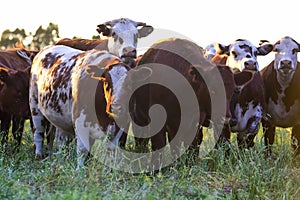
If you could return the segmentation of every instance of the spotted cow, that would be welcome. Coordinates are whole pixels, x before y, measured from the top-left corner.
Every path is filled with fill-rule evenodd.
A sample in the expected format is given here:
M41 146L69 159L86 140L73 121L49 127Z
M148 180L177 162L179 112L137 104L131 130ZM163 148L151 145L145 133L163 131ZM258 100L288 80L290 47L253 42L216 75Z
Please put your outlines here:
M227 46L215 43L216 50L216 54L212 59L212 61L219 64L225 64L235 71L235 78L236 84L247 77L251 80L242 86L244 87L237 87L232 97L230 108L232 116L232 120L229 126L225 126L219 139L218 145L221 143L230 141L230 132L238 132L237 138L239 147L242 149L245 147L252 147L254 144L254 138L258 132L261 120L264 115L264 107L265 107L263 82L259 72L259 66L257 60L257 55L266 55L272 51L273 45L269 43L264 43L257 47L247 40L240 39Z
M274 44L275 59L267 66L261 70L261 73L265 88L265 97L267 105L266 110L269 116L268 120L263 120L263 127L265 134L264 136L265 144L268 148L268 153L272 155L271 145L273 145L275 136L275 128L278 127L285 128L292 127L292 146L298 155L300 151L299 145L300 141L300 95L299 91L300 79L300 65L297 59L297 55L300 50L300 46L299 43L289 36L285 36Z
M114 149L116 144L120 138L122 131L116 131L116 125L113 118L123 109L119 101L119 96L123 91L120 89L130 67L123 63L121 59L105 51L93 50L87 51L83 51L61 45L45 47L35 58L31 69L30 92L30 107L34 125L36 129L34 133L34 142L36 146L36 155L42 157L43 136L45 119L49 120L57 129L67 135L76 135L77 139L78 167L82 166L86 157L90 150L96 138L100 136L106 136L106 132L111 132L108 137L112 140L108 145L108 149Z
M2 142L3 144L7 143L8 137L8 133L11 122L13 122L12 127L12 131L13 135L16 140L17 144L20 145L21 141L24 124L25 119L30 119L29 101L28 103L29 93L29 81L30 69L31 63L34 57L37 53L37 51L29 50L22 48L15 48L13 49L1 50L0 53L0 113L1 127L0 131L2 136Z

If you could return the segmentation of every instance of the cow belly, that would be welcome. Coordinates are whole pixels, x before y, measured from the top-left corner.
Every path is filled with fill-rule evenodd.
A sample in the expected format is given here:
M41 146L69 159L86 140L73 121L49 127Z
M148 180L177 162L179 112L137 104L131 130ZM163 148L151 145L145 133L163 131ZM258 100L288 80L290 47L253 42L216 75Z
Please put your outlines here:
M44 102L42 98L39 98L39 109L44 116L55 126L60 128L65 131L69 132L73 132L72 119L72 102L73 101L69 100L64 103L59 99L56 101L45 101Z
M235 108L235 114L237 118L237 125L232 127L231 128L233 132L244 132L246 131L250 133L255 132L258 127L260 121L262 117L262 106L259 104L258 103L255 107L253 103L254 102L250 102L247 107L248 108L243 108L239 105L241 104L237 104Z
M270 98L268 105L268 114L271 116L271 120L274 125L277 126L284 128L291 127L295 125L296 124L300 124L300 106L299 101L297 101L293 104L287 112L286 107L285 105L280 98L277 103L273 102Z

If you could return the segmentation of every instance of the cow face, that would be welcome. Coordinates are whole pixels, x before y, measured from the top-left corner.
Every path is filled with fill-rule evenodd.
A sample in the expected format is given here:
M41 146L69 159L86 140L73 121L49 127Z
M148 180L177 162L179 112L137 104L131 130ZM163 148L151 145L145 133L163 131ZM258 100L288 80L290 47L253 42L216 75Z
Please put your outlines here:
M0 68L0 82L2 82L1 86L0 95L0 109L12 114L21 116L28 117L30 112L29 109L29 79L30 67L27 68L23 70L14 70L6 68Z
M138 38L145 37L150 34L153 30L153 26L148 26L144 23L138 22L125 18L115 20L111 21L98 25L97 30L99 34L101 33L105 36L109 36L110 38L108 42L108 47L110 52L122 58L130 57L135 58L136 56L136 52L137 42ZM142 28L138 29L139 26L142 26Z
M245 69L253 70L258 71L259 69L257 58L258 55L266 55L273 50L273 45L264 43L262 46L256 47L250 42L247 40L242 39L238 39L233 43L227 46L226 46L219 44L215 44L215 47L218 54L223 55L221 54L225 54L227 55L227 59L225 64L231 68L235 68L240 70L241 71Z
M277 70L282 77L287 77L292 75L296 68L297 64L297 54L300 50L300 46L295 40L290 37L286 36L274 44L274 48L275 56L274 66L275 70Z
M118 63L116 63L102 68L97 65L90 65L87 69L87 73L92 74L92 78L97 79L103 82L103 90L106 101L107 106L106 107L106 112L112 117L118 117L120 113L121 113L123 109L123 105L122 105L120 96L122 95L122 91L121 89L125 78L129 69L129 67L123 63L119 63L116 61L114 61Z

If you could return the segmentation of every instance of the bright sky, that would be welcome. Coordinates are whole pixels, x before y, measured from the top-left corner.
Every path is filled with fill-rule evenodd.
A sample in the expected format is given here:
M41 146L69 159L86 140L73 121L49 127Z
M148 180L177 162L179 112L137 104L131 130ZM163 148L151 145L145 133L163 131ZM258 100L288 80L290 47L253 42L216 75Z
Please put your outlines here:
M48 1L26 0L22 0L6 1L1 1L1 15L0 32L6 29L24 28L27 33L34 32L41 25L46 26L51 22L58 24L60 32L60 37L71 37L76 36L84 38L91 38L92 35L97 35L96 26L101 23L111 20L124 17L137 21L145 22L157 29L163 29L174 31L187 37L203 47L215 41L225 44L228 44L239 38L248 40L257 46L260 39L266 39L273 43L287 35L293 37L296 41L300 42L299 14L299 8L295 0L275 1L253 0L252 1L232 0L187 0L183 1L169 0L152 1L134 0L116 0L108 1L94 0L74 1L54 0Z

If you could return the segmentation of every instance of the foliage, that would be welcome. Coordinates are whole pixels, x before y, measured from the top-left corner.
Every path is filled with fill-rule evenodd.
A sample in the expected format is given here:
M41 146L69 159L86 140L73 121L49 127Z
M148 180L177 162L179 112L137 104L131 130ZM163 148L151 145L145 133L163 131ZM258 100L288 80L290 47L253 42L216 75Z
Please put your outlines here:
M17 28L13 31L11 31L8 29L4 30L4 31L1 36L0 46L4 48L11 48L16 46L17 45L24 45L23 42L27 36L24 29L21 29Z
M33 35L33 39L32 41L35 48L40 49L48 45L54 44L57 38L59 38L59 30L58 25L51 23L49 23L48 27L45 29L41 26L37 29L35 34Z
M184 163L190 158L185 155L172 166L165 169L160 173L155 175L143 174L132 174L114 170L102 164L101 158L93 158L83 170L76 171L75 143L71 145L71 150L56 152L51 159L47 158L41 161L35 160L32 145L32 134L29 130L25 135L23 143L19 152L14 152L12 145L5 150L0 151L0 199L145 199L149 200L156 199L299 199L300 187L300 159L292 157L289 138L291 133L281 128L277 133L274 148L274 159L266 159L263 153L264 149L261 135L257 137L255 148L240 153L234 142L232 146L232 154L226 159L222 149L213 151L203 159L188 166Z
M7 29L3 32L1 36L0 45L1 49L12 48L16 47L17 46L22 46L26 47L30 49L35 49L39 50L47 45L49 45L54 44L59 37L59 29L58 25L53 23L49 23L49 25L45 28L41 27L40 25L34 34L30 33L27 35L24 29L21 29L17 28L13 31Z

